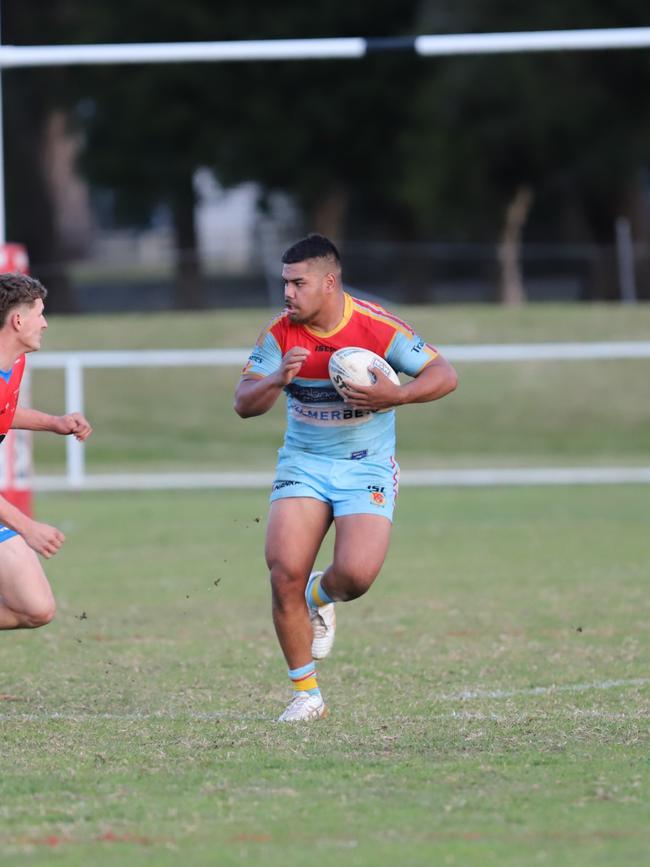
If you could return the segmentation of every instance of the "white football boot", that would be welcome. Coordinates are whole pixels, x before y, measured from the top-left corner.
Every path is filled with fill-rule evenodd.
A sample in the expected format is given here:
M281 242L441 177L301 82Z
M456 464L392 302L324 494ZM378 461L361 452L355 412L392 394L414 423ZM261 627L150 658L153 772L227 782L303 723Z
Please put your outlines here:
M312 629L312 645L311 650L313 660L324 659L331 651L334 642L336 626L335 604L331 603L319 608L313 608L308 604L308 608ZM311 585L315 579L321 576L323 572L313 572L310 576L305 593L306 599L309 599L309 593Z
M313 721L324 718L328 716L328 710L321 695L319 694L311 694L306 691L296 693L291 701L279 718L277 722L302 722Z

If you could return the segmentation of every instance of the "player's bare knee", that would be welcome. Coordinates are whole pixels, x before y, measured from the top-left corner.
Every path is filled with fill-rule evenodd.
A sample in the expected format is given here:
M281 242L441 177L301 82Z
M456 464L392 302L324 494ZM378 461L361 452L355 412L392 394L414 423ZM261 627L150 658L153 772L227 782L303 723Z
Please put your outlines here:
M35 607L24 614L24 624L25 628L39 628L48 624L53 620L56 612L56 607L53 601Z
M335 568L337 589L336 596L341 601L350 601L360 597L368 591L375 579L377 573L368 571L364 569L341 571Z
M351 601L364 595L368 590L371 584L358 582L349 582L346 586L344 591L339 592L340 601Z
M273 597L275 602L281 604L286 601L291 600L295 598L299 599L304 596L305 584L305 576L295 573L281 566L272 566L270 572L270 579Z

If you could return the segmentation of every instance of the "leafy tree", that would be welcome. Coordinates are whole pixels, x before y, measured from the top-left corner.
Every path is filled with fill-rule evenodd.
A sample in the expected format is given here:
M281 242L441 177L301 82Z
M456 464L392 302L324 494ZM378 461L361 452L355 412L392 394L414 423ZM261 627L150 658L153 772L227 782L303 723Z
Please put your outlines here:
M54 105L94 105L94 112L76 116L88 139L83 167L92 183L114 189L120 216L130 223L147 221L154 208L164 201L173 215L178 249L178 305L199 307L203 302L196 239L192 177L197 166L211 166L226 186L255 179L265 191L288 191L304 209L310 225L338 237L431 238L502 242L504 272L511 268L523 230L528 238L611 241L614 217L634 210L647 160L650 131L643 108L650 79L650 62L646 51L582 52L430 59L382 54L355 61L176 64L8 72L7 98L17 136L9 137L11 223L16 239L32 238L30 249L55 262L56 251L45 252L45 239L53 237L36 162L43 120ZM371 6L336 2L314 6L291 0L275 6L258 0L218 7L210 0L135 0L116 11L108 4L85 4L78 0L53 0L37 19L17 0L5 0L5 39L17 42L119 42L352 36L392 36L415 33L632 26L646 23L641 0L553 0L533 8L511 0L442 4L429 0L379 0Z
M197 64L109 68L84 79L85 95L94 98L97 113L87 123L88 146L84 166L92 180L118 190L121 210L129 219L145 217L154 205L165 200L173 210L178 249L184 251L179 267L182 306L201 306L199 263L195 251L193 172L199 166L213 166L221 182L227 185L255 179L267 190L280 189L293 195L310 216L310 225L340 236L346 214L372 216L374 225L397 224L405 211L394 204L396 145L395 129L404 121L414 67L402 58L381 58L363 63L347 62ZM386 36L411 27L408 14L415 12L416 2L378 0L371 15L353 4L323 4L315 7L291 0L278 7L257 1L217 9L210 0L189 0L184 4L134 0L118 19L89 6L81 30L86 39L117 42L126 31L133 40L158 41L350 36L370 32Z
M404 177L401 198L413 207L421 232L493 241L504 235L506 218L527 190L530 213L529 237L612 243L614 218L631 210L650 148L650 122L643 106L650 79L650 56L647 51L616 51L608 52L573 52L453 58L431 61L431 75L424 74L411 117L402 134ZM634 26L643 25L646 14L643 3L632 0L613 5L602 0L570 0L531 7L505 0L482 5L460 0L441 23L425 8L422 26L430 30L439 22L442 30L475 32Z
M22 69L3 72L4 96L5 193L7 237L26 245L32 264L49 287L48 310L72 310L74 305L65 265L65 253L57 230L52 192L47 180L44 156L47 125L53 111L66 107L66 73L60 69ZM2 12L2 33L4 43L23 44L38 43L40 36L34 33L36 20L42 34L55 34L63 28L67 4L61 0L51 0L35 17L33 8L20 0L4 0Z

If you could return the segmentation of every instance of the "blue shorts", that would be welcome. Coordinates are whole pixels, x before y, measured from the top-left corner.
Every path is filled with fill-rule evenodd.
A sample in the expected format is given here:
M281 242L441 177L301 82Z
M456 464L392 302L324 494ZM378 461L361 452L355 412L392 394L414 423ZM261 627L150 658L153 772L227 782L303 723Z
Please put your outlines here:
M4 525L0 524L0 544L8 539L18 535L17 532L9 528Z
M284 498L307 497L317 499L330 504L334 517L356 514L372 514L386 516L391 522L398 493L399 467L393 456L377 461L366 458L360 460L327 458L306 452L299 452L281 448L270 498L271 502Z

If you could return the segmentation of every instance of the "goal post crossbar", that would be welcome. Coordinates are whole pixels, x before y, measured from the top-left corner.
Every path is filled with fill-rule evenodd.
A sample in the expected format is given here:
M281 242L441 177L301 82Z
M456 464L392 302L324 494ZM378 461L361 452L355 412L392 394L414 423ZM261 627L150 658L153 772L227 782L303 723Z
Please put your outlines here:
M412 52L419 56L439 56L573 50L637 49L650 47L650 27L617 28L451 34L435 34L384 38L360 37L310 39L289 39L155 43L90 44L0 46L0 69L47 66L199 62L274 61L336 59L358 59L377 52Z

